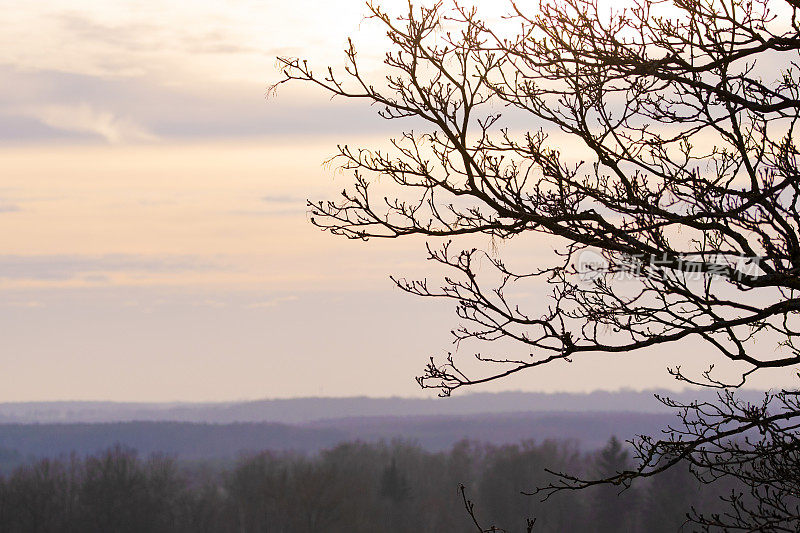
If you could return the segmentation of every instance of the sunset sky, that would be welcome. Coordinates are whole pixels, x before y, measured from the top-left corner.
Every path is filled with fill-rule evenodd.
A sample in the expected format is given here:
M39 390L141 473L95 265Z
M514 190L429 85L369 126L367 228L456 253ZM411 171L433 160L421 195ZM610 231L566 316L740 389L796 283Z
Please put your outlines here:
M339 143L369 145L398 132L399 124L381 121L371 108L330 98L308 87L289 85L267 98L267 86L277 80L276 55L303 56L320 66L340 64L347 35L360 44L366 64L375 66L385 46L379 25L363 20L366 10L361 0L337 2L293 1L46 1L26 2L4 2L4 27L0 35L0 401L62 400L179 401L226 400L317 395L342 396L433 395L413 382L429 357L453 350L449 330L457 325L451 304L419 300L394 289L388 274L416 277L431 272L422 241L348 242L321 232L308 223L304 199L333 197L351 178L322 164ZM481 389L580 390L676 386L663 368L676 360L672 348L659 352L557 365ZM552 247L548 242L527 242L508 250L517 257L546 257ZM691 360L691 344L680 356ZM404 2L383 2L390 9Z

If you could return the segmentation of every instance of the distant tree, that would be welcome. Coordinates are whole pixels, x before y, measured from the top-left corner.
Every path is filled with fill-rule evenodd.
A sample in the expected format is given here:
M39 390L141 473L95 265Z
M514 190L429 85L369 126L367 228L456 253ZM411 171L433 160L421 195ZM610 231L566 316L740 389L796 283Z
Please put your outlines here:
M602 485L595 489L593 501L593 520L591 529L599 533L610 533L620 531L631 531L640 529L635 521L637 514L637 499L633 488L626 490L624 494L625 498L620 498L620 493L625 487L613 485ZM629 451L624 448L622 444L616 437L612 437L604 448L597 453L594 467L596 475L602 478L613 476L630 469L632 465Z
M597 486L587 491L562 492L543 503L519 493L531 482L542 482L545 465L604 475L627 466L629 452L616 440L597 453L580 453L573 442L548 442L498 446L468 442L457 443L450 451L434 453L401 441L370 443L348 442L310 457L286 453L263 453L241 459L229 470L216 461L177 465L165 457L138 458L133 451L116 448L84 458L43 459L16 469L7 479L0 478L0 532L81 533L95 531L136 531L182 533L291 533L328 531L404 533L466 531L485 520L511 528L524 524L532 512L537 518L526 523L538 532L631 530L632 523L641 531L671 531L686 520L686 500L695 502L698 487L708 488L682 470L670 470L648 481L646 505L635 505L641 490L625 490L621 500L615 496L622 487ZM469 513L453 512L472 498L476 503ZM714 494L704 491L703 500L729 492L734 487L728 486ZM706 509L708 518L714 520L720 505ZM407 497L396 502L387 496L406 493ZM452 490L466 480L470 488Z
M475 499L481 514L488 522L514 531L529 518L536 518L535 531L555 533L568 530L586 531L589 527L583 502L574 494L561 494L542 505L538 498L532 498L525 493L533 486L546 483L548 475L546 469L578 469L583 467L576 449L567 444L548 441L539 444L532 441L526 441L521 444L487 448L488 460L477 485L478 493Z
M398 531L413 530L407 526L412 520L410 503L411 491L408 478L402 470L398 467L396 458L392 457L390 462L383 470L381 474L379 491L384 504L385 514L385 529Z
M695 487L696 481L686 465L686 469L676 466L653 478L647 487L642 504L646 510L643 514L642 526L646 531L654 533L672 533L679 530L686 521L686 515L691 506L698 504L698 491Z
M289 505L292 510L289 531L301 533L315 533L319 531L332 531L344 529L347 518L342 511L347 500L342 494L346 484L346 480L335 465L303 460L297 462L293 465L289 498Z
M21 467L11 475L4 487L4 511L6 530L13 532L45 533L53 531L69 531L75 518L75 486L67 468L61 461L46 459L34 464Z
M405 501L410 498L411 493L407 478L404 473L399 470L397 464L396 459L392 458L391 462L384 470L381 477L380 490L381 496L397 503Z
M148 458L142 466L145 475L146 491L144 512L150 523L148 529L151 533L169 533L178 530L178 523L182 520L181 507L185 501L186 483L178 469L175 459L168 456L156 454Z
M87 532L103 532L114 531L119 533L148 531L155 533L176 531L179 518L178 504L185 485L178 473L173 460L165 457L155 456L144 462L140 460L134 450L117 445L96 456L90 456L84 462L80 485L78 489L78 501L80 513L80 530Z
M685 424L664 438L636 440L637 466L601 480L564 475L550 490L591 486L600 481L624 485L688 460L695 473L737 478L754 487L756 507L733 497L731 516L692 516L707 527L800 528L800 510L795 503L797 431L800 407L795 389L768 394L764 406L743 404L728 392L762 369L795 367L800 361L798 311L800 307L800 190L795 127L800 111L799 30L796 0L634 0L614 10L601 8L596 0L541 2L535 11L511 1L509 18L500 28L482 21L476 10L456 4L413 7L397 19L370 1L371 14L384 28L393 48L384 56L388 73L383 81L366 79L352 42L347 50L344 76L328 68L318 75L303 59L281 58L286 79L314 83L335 96L375 103L384 119L409 119L414 130L397 134L386 150L340 146L336 160L355 177L339 201L308 202L315 225L352 239L419 237L462 239L470 235L488 235L495 243L532 234L550 235L562 247L545 267L510 266L500 259L498 250L428 244L429 258L452 271L440 288L425 280L395 279L398 286L411 294L455 300L461 323L455 339L493 342L497 353L475 355L486 367L481 374L453 355L431 361L418 381L447 395L459 388L500 379L522 371L591 354L619 354L696 338L708 347L709 371L688 376L678 365L668 370L681 381L722 389L718 405L675 405ZM536 278L552 289L548 303L517 296ZM712 370L717 359L730 361L741 377L730 380ZM509 355L501 341L511 341L526 350L526 355Z
M226 488L234 508L235 521L241 531L263 531L270 527L278 531L286 527L286 507L283 503L288 491L288 476L287 467L272 453L267 452L241 460L234 470L227 477Z

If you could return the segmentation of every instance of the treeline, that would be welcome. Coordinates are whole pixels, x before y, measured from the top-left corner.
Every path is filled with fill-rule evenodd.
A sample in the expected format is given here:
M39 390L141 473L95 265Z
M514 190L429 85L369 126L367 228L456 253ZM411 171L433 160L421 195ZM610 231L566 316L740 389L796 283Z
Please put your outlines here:
M513 531L524 530L525 517L536 517L535 531L657 532L678 531L691 505L707 509L718 504L721 487L714 485L715 493L695 479L686 469L677 469L619 494L619 487L597 487L587 491L558 493L546 502L521 494L551 479L543 468L602 475L630 466L629 454L615 438L596 453L581 453L576 446L561 442L524 442L518 445L494 446L464 441L446 452L432 453L409 443L346 443L312 456L267 452L243 458L231 467L215 467L211 464L187 465L165 456L138 457L135 451L117 446L95 456L46 459L18 468L0 481L0 532L54 532L232 532L453 532L474 529L457 489L463 483L480 522Z

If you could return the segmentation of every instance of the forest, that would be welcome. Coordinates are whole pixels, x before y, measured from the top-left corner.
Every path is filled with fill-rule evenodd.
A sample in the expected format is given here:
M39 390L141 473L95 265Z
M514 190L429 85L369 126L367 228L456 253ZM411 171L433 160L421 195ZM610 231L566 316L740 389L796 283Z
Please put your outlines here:
M431 532L476 530L467 506L470 501L475 519L509 532L526 530L527 519L535 519L533 531L658 532L679 531L692 508L711 513L735 487L726 483L703 484L687 467L679 466L655 478L640 481L620 493L620 487L605 485L579 491L563 491L542 502L541 495L523 495L552 478L544 468L604 476L632 466L628 445L613 437L601 450L582 452L575 441L525 441L512 445L493 445L463 440L447 451L431 452L414 443L400 440L344 443L315 454L267 451L244 456L230 463L206 460L190 462L159 454L141 457L135 450L118 445L92 455L40 459L15 469L0 480L0 531L11 532L326 532Z

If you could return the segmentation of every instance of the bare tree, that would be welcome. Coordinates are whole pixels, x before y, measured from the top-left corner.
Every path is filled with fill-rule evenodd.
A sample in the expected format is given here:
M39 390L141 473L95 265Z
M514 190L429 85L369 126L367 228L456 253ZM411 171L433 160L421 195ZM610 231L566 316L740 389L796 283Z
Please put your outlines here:
M525 356L477 353L485 372L476 374L454 355L431 361L418 381L447 395L461 387L501 379L514 373L592 353L618 354L695 338L709 346L709 370L699 375L685 374L678 365L668 371L681 381L721 389L719 404L675 405L683 423L660 439L643 437L634 442L640 465L601 480L564 476L545 489L550 491L608 482L625 484L688 459L698 475L732 476L755 487L755 502L732 496L731 515L692 516L705 526L795 530L800 521L797 499L797 425L800 413L795 391L768 393L764 406L743 405L729 392L760 370L800 364L798 313L800 309L800 195L795 128L800 107L798 2L781 0L633 0L622 10L603 9L596 0L562 0L527 11L513 2L502 28L481 20L476 10L456 4L410 7L402 17L393 17L375 3L368 4L373 17L384 26L393 49L385 56L386 78L372 81L362 74L354 45L349 44L345 73L313 71L306 61L282 57L285 79L315 83L336 97L363 99L379 106L382 118L408 120L413 128L392 139L390 150L340 147L336 159L355 179L339 201L309 202L315 224L333 233L357 239L421 236L453 238L442 246L428 245L429 258L452 271L440 288L424 280L395 279L398 287L415 295L454 299L462 325L454 332L457 340L512 341L525 349ZM533 232L552 236L562 247L549 266L524 270L506 265L495 252L453 245L469 235L488 235L498 242ZM515 299L513 289L538 277L551 288L547 304ZM712 362L722 357L741 373L734 381L715 373ZM565 134L574 148L563 152Z

